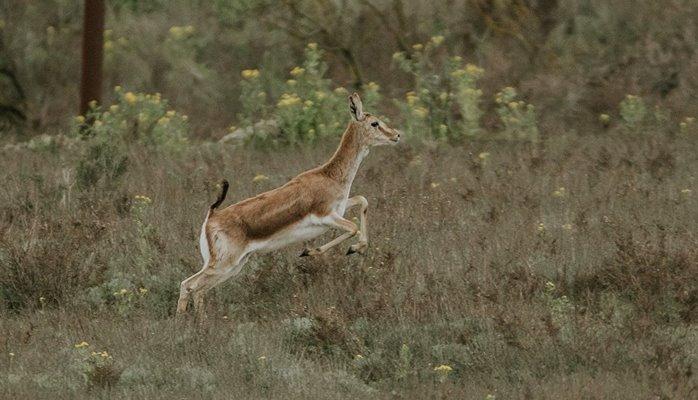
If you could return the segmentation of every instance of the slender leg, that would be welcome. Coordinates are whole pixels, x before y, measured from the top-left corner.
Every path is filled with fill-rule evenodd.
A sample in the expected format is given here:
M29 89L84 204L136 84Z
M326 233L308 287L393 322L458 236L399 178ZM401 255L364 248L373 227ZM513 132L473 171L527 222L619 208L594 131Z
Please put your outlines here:
M189 298L195 286L195 282L203 275L208 268L210 268L207 263L200 271L189 277L183 281L180 286L180 294L177 307L177 315L182 314L186 312L188 306Z
M326 244L318 248L312 249L305 249L300 256L313 256L321 254L340 243L360 233L358 227L352 222L335 213L331 214L331 221L327 224L329 227L341 229L347 232Z
M248 253L241 257L228 258L227 260L233 260L235 261L222 262L218 263L223 267L208 271L203 274L196 283L196 286L193 293L195 310L199 316L203 317L204 313L204 305L203 307L204 296L207 292L228 279L239 274L248 258L250 253Z
M348 249L347 255L354 253L364 254L368 246L368 230L367 223L368 225L367 217L368 201L362 196L356 196L349 199L354 205L361 205L360 216L360 228L359 241Z

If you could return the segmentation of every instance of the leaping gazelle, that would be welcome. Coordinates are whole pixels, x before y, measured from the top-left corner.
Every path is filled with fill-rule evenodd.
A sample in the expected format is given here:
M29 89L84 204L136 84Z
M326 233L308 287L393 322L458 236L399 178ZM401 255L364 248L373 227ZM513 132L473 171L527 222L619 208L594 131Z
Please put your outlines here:
M331 248L359 234L358 242L349 247L347 254L358 253L363 254L367 247L367 199L362 196L349 197L351 186L361 162L368 153L371 146L395 143L399 141L400 133L369 113L364 113L360 97L355 93L348 97L352 119L343 134L339 147L329 161L322 165L298 175L283 186L237 203L221 210L216 209L224 201L228 188L228 181L223 181L222 190L216 202L211 205L203 224L200 236L200 250L204 262L201 270L182 282L177 308L178 314L186 312L189 299L192 294L197 312L203 312L203 296L209 290L239 273L248 257L254 252L274 250L319 236L330 228L335 228L345 232L320 247L303 250L301 256L313 256L322 254ZM360 227L344 217L345 211L355 206L361 206Z

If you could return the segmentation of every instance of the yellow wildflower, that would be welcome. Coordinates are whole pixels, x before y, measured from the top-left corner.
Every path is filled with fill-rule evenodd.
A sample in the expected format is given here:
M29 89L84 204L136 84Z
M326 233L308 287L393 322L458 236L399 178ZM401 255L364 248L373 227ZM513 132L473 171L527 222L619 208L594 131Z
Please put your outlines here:
M514 110L518 108L519 104L516 102L510 102L508 105L510 108Z
M355 355L355 359L358 360L364 359L366 357L362 356L364 355L359 354Z
M564 197L566 194L566 190L564 187L560 187L551 194L555 197Z
M682 189L681 192L683 194L689 194L693 191L690 189Z
M278 101L277 106L282 107L287 107L296 105L300 103L301 103L301 99L294 93L290 94L284 93L286 94L282 94L281 99Z
M376 83L372 81L365 85L365 89L368 91L378 91L380 88L380 86Z
M184 27L183 30L185 33L190 35L194 33L195 29L192 25L188 25Z
M314 103L310 100L306 100L304 103L305 107L312 107Z
M255 69L246 69L241 72L241 76L245 79L253 79L258 78L260 74L259 70Z
M118 93L122 91L122 87L119 85L118 85L114 87L114 91Z
M418 51L422 50L423 49L423 45L419 43L412 45L413 50Z
M113 49L113 42L109 40L108 40L104 42L103 47L105 51L109 51Z
M469 63L468 63L465 68L466 73L473 76L479 76L483 74L485 70L473 64Z
M85 121L85 117L81 115L79 115L75 117L75 122L79 124L83 124Z
M436 371L440 373L447 374L451 372L453 368L448 365L443 364L434 368L434 371Z
M423 107L417 107L411 112L417 116L421 118L425 118L428 116L429 112L429 110Z
M431 37L431 43L435 45L433 46L439 46L444 40L444 36L440 35L435 36Z
M142 294L146 294L148 291L148 289L146 288L139 288L139 293Z
M109 109L112 113L114 113L118 111L119 107L118 105L114 104L115 105L111 105Z
M259 182L269 180L269 177L265 175L261 174L257 174L252 180L252 182Z
M447 92L443 92L439 94L439 99L444 102L448 99L449 95Z
M175 116L176 112L174 110L170 110L166 112L166 116L171 118L171 117Z
M90 345L87 342L83 341L79 343L74 345L75 348L82 348L87 347Z
M348 94L348 91L343 87L339 87L335 89L334 88L334 93L340 95L344 95Z
M432 182L430 185L432 189L434 189L440 186L440 183L436 182Z
M482 153L478 154L478 158L483 161L487 160L490 156L490 153L488 152L480 152Z
M408 104L410 105L414 105L419 99L415 92L411 91L406 94L406 99Z
M316 50L318 46L317 43L312 42L308 44L307 47L312 50Z
M143 195L136 195L134 198L136 201L144 203L148 203L148 204L152 202L152 199L147 196Z
M181 38L184 34L184 30L182 27L178 26L173 26L169 28L169 33L173 38L177 39Z
M290 72L291 76L296 77L300 76L301 75L305 72L305 69L301 67L295 66Z
M94 126L97 127L101 127L103 124L103 122L99 120L97 120L94 122Z
M297 81L293 79L288 79L286 83L290 86L295 86L297 83Z
M605 125L609 123L610 121L610 116L607 114L603 113L599 115L599 121Z
M9 354L10 357L14 357L15 355L15 353L11 352Z
M573 227L572 224L568 223L564 224L561 227L566 230L572 230Z
M537 230L538 232L542 232L545 231L545 224L542 222L540 222L537 226Z
M137 96L133 93L129 91L130 92L125 93L124 96L124 100L129 104L133 105L137 100Z

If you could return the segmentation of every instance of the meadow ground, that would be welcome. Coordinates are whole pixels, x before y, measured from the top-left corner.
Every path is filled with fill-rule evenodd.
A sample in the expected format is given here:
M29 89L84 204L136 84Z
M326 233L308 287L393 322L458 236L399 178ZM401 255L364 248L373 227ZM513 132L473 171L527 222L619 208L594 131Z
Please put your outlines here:
M551 136L539 144L489 141L467 142L461 146L405 144L373 150L360 170L352 191L369 199L369 251L367 256L344 256L344 247L318 258L298 258L302 245L251 259L241 276L219 287L207 298L207 320L176 320L173 315L180 281L200 268L197 240L202 219L222 177L232 181L227 204L276 186L329 157L335 143L267 152L198 142L179 155L165 157L133 146L118 181L101 180L91 186L82 184L72 152L7 148L0 157L0 395L7 399L65 398L175 399L438 398L493 399L685 399L698 397L698 249L695 244L698 219L698 142L687 137L660 134L643 136L601 131L596 134Z

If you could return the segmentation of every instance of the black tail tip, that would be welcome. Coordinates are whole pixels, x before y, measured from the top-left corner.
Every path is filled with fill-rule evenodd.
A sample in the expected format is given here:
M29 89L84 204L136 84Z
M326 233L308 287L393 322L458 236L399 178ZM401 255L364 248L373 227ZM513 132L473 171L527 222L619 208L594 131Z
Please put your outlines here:
M211 211L212 210L218 207L224 200L226 196L229 186L229 185L228 181L224 179L221 183L222 190L215 203L213 203L210 207Z

